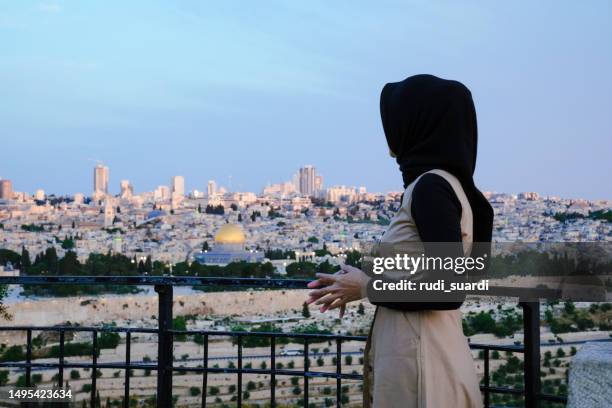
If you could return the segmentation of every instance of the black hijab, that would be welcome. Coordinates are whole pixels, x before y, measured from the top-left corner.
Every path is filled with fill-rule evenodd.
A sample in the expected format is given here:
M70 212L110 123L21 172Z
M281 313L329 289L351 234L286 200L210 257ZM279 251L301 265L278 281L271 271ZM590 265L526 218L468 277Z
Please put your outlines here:
M467 87L457 81L442 79L432 75L416 75L399 82L385 84L381 94L380 107L383 126L389 148L395 155L401 171L405 188L418 177L429 170L438 169L446 170L458 178L471 205L474 221L473 233L475 242L490 242L492 237L493 211L487 200L474 184L473 175L475 168L477 152L477 125L475 109L471 94Z

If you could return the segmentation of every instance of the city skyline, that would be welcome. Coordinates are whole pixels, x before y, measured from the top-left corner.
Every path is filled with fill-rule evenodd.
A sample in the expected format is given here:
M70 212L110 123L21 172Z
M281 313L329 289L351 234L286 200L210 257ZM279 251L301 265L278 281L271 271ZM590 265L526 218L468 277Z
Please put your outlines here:
M262 184L259 189L249 190L242 190L234 188L229 188L224 184L218 183L216 178L211 178L197 183L187 184L184 175L173 175L168 178L169 182L165 185L155 181L152 189L141 189L135 188L131 180L118 175L113 181L110 167L98 160L96 165L93 169L93 183L89 189L59 193L38 187L31 191L25 191L15 187L14 179L0 177L0 199L8 200L11 194L24 193L39 201L44 200L47 196L72 197L76 195L98 199L109 197L130 198L134 195L152 193L168 199L175 195L179 196L196 195L209 197L217 194L247 192L262 196L273 194L270 189L283 194L287 185L291 185L289 194L294 193L302 196L325 197L325 193L332 196L341 195L350 190L354 190L354 194L367 192L385 194L402 191L401 188L384 191L371 190L367 186L349 182L334 184L324 184L323 175L316 171L317 167L309 164L299 167L292 177L288 175L284 180L281 176L276 180ZM563 196L556 194L542 194L542 196L558 197L568 199L599 201L610 201L610 198L593 199L582 197ZM488 190L484 193L503 194L533 194L540 195L539 191L506 191ZM232 181L231 176L228 180L230 186ZM117 183L117 188L112 187Z
M345 5L316 2L305 5L276 3L263 5L182 3L176 4L129 3L121 10L94 3L24 2L0 5L0 77L6 102L0 112L4 154L0 176L13 180L17 190L32 192L40 188L60 194L89 190L90 178L82 175L98 159L113 169L110 184L114 190L121 178L129 179L138 190L153 190L161 180L180 174L201 189L211 177L237 190L258 191L265 182L278 182L299 163L315 162L329 185L352 183L377 191L401 190L401 178L395 161L389 157L379 118L379 93L385 83L426 72L463 81L472 91L478 112L480 141L476 179L479 189L510 192L537 191L543 194L609 200L608 174L612 174L610 127L606 119L612 85L612 53L605 39L611 37L610 3L595 1L588 8L582 5L521 2L500 5L478 4L447 4L443 7L426 2Z

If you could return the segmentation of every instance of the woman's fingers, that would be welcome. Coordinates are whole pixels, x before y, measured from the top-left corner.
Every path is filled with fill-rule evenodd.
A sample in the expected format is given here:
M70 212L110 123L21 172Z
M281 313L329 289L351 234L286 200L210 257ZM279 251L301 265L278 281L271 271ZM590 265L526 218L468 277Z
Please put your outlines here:
M347 302L346 299L341 297L341 298L336 299L333 303L330 304L327 310L332 310L338 308L344 307L345 306Z
M318 302L317 300L316 303L317 305L322 304L329 304L333 302L335 300L342 297L342 294L331 294L328 296L319 298Z
M317 280L325 284L331 284L335 283L338 279L338 275L332 274L316 273L315 276L319 279Z
M309 293L309 298L307 301L308 305L309 304L329 294L334 292L338 289L335 284L330 286L327 286L320 289L318 289L314 290Z
M318 279L312 281L307 284L308 289L309 288L316 288L322 286L330 285L336 282L336 276L329 274L318 273L315 275Z
M319 279L312 281L307 284L307 287L310 288L316 288L322 286L324 286L323 282Z
M334 285L330 286L327 286L323 288L314 290L309 293L309 296L313 297L317 297L317 298L325 295L329 293L331 293L337 289Z
M320 309L321 313L331 309L334 304L334 303L339 301L343 298L342 294L337 293L335 294L330 294L320 299L316 302L317 305L321 305Z

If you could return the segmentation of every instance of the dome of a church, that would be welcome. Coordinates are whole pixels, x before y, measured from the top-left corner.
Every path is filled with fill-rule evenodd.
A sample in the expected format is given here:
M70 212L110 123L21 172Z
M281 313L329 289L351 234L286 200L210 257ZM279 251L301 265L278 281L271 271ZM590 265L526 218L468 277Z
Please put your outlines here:
M240 226L233 224L228 223L222 226L218 231L215 237L215 243L220 244L244 244L246 238L244 233Z

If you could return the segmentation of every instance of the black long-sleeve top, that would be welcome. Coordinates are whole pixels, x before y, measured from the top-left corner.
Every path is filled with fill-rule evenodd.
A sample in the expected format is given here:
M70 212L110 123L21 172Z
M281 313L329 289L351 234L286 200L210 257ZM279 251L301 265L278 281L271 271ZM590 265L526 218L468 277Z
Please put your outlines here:
M436 174L429 173L422 176L413 188L411 207L412 217L415 223L422 242L462 242L461 223L462 208L459 200L450 184L442 177ZM440 310L455 310L461 306L463 302L372 302L377 305L404 311Z

